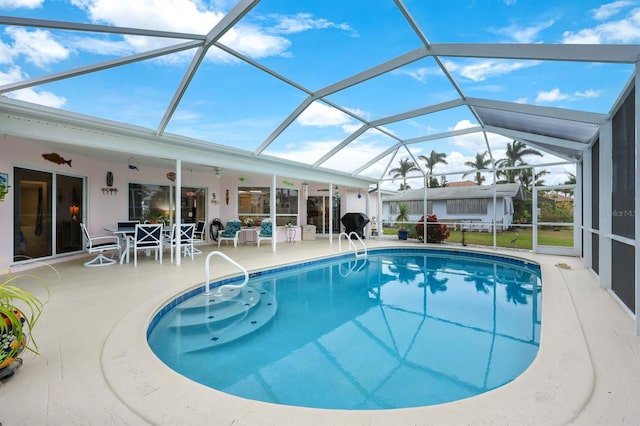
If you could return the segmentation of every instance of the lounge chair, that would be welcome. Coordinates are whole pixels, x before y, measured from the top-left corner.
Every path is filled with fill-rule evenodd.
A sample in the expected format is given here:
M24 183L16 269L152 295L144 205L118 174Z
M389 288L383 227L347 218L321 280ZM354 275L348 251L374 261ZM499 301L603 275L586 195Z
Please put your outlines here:
M241 232L241 221L238 219L234 219L229 221L228 221L224 230L218 234L218 246L219 248L222 241L234 241L234 247L237 247L239 235Z
M257 235L257 246L260 247L261 240L273 240L273 230L272 223L270 219L264 219L261 223L260 229L256 229Z

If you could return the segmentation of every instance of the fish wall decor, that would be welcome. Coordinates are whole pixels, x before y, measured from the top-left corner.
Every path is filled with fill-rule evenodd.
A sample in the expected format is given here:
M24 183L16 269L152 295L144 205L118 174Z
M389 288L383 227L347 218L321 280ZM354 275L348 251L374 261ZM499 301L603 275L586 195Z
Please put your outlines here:
M47 160L57 164L68 164L70 168L72 160L67 160L60 156L59 154L55 153L48 153L46 154L42 154L42 157Z

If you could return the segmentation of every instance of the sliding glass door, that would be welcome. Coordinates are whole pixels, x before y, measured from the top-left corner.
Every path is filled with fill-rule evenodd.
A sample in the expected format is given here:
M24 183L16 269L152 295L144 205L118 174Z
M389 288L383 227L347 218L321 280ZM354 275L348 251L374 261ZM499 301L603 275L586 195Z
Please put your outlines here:
M79 225L82 220L84 201L84 179L60 174L26 169L15 167L14 172L14 262L53 256L59 254L78 251L82 250L82 238Z
M334 197L331 201L328 196L309 196L307 202L307 223L316 226L316 233L321 234L328 234L330 226L329 215L329 208L333 209L333 224L332 233L340 233L340 200Z

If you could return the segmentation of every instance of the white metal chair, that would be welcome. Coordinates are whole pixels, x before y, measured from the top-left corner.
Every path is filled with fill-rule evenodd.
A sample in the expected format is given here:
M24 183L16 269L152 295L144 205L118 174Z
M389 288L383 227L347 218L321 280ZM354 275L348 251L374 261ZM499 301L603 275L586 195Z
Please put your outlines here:
M207 241L206 240L206 221L200 220L195 224L194 235L194 243L198 241L203 242Z
M261 240L273 240L273 230L272 223L270 219L262 220L260 228L256 229L257 236L256 241L257 239L257 246L260 247Z
M180 224L179 236L177 230L177 226L175 223L171 228L170 238L166 241L169 243L171 250L171 261L173 264L174 248L176 248L178 240L180 241L180 245L183 251L185 257L189 255L193 261L194 253L194 235L195 225L191 223L192 224Z
M134 254L134 266L137 266L137 254L139 250L146 250L155 249L155 259L159 259L160 263L162 263L162 242L163 224L137 224L135 227L135 233L134 237L130 237L132 239Z
M238 239L241 232L242 227L241 223L239 219L235 219L228 221L224 230L218 234L218 246L219 248L222 241L234 241L234 247L237 247Z
M203 244L207 241L206 228L206 221L200 220L195 224L194 234L193 238L194 246L199 244ZM193 248L194 254L199 254L203 252L196 247Z
M84 266L89 267L107 266L116 263L116 259L112 259L115 254L120 252L120 241L117 235L100 235L91 237L85 225L81 222L80 226L85 240L85 250L89 253L99 253L95 258L90 261L84 263ZM104 255L104 251L113 251L112 257L110 259Z

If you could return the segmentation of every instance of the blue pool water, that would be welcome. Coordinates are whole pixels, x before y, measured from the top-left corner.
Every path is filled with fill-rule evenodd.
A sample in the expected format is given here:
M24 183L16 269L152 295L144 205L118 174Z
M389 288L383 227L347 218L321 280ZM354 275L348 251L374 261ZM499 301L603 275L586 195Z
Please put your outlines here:
M373 250L365 260L357 260L351 255L252 276L248 289L207 296L199 289L179 298L156 315L148 331L148 342L158 357L171 368L192 380L233 395L278 404L334 409L367 410L425 406L471 397L509 383L526 369L536 356L539 344L541 309L540 273L537 265L496 256L424 249Z

